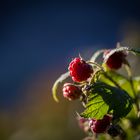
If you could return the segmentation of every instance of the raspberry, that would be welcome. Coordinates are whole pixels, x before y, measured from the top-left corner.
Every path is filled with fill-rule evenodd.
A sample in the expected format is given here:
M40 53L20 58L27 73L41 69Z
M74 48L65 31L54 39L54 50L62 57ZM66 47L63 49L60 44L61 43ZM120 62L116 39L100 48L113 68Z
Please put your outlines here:
M73 59L69 65L69 68L68 68L70 72L71 78L72 76L73 81L78 82L86 81L91 75L93 72L92 66L90 65L80 58L75 58L74 61Z
M92 132L98 133L102 133L105 132L110 124L112 118L109 116L107 115L106 114L102 120L99 120L91 119L89 123L90 127Z
M63 96L69 100L74 100L79 98L82 92L83 91L79 90L81 89L76 86L70 83L65 83L63 87Z
M122 65L126 56L126 54L124 52L120 51L118 52L116 52L109 57L106 63L106 64L110 69L114 69L117 70L117 69L121 68ZM112 50L108 50L104 52L104 58L110 51Z

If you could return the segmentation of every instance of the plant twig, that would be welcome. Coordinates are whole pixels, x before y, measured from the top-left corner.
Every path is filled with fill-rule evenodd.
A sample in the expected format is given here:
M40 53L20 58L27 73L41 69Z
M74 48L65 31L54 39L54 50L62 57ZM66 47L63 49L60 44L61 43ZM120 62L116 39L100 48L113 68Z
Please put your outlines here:
M104 71L103 67L99 65L99 64L95 62L87 61L87 63L94 65L103 71Z
M130 68L129 64L125 64L125 68L129 77L130 86L131 86L133 92L135 104L137 109L137 114L139 118L140 116L139 117L140 114L140 109L139 104L137 99L137 95L135 89L134 90L134 85L132 77L131 66Z

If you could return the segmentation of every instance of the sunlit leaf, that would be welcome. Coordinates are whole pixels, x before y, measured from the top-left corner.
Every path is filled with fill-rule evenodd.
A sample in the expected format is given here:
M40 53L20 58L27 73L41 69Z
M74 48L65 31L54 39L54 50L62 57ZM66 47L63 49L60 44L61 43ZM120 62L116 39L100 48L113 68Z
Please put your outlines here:
M109 70L111 71L107 71L106 74L110 76L114 81L118 83L118 84L123 90L127 91L127 92L130 96L134 98L134 94L132 89L131 84L128 78L120 74L115 71ZM137 95L138 92L139 94L140 92L140 77L134 77L132 80L132 81L134 85L134 89ZM100 81L101 81L112 86L114 86L116 85L112 82L102 74L100 76Z
M136 93L140 93L140 76L136 77L133 78L134 89Z
M106 114L111 112L115 117L120 118L124 117L131 111L132 105L132 101L131 97L127 94L127 92L118 88L110 86L104 83L99 82L93 85L92 85L91 89L89 92L88 103L86 104L86 108L84 112L80 115L86 118L89 118L102 119Z
M120 87L124 90L128 92L128 94L132 97L134 97L132 88L131 87L130 82L128 78L120 74L115 71L110 70L105 73L110 77L116 82L117 82ZM101 81L112 86L115 86L115 84L107 78L102 74L101 76L100 74L100 81Z

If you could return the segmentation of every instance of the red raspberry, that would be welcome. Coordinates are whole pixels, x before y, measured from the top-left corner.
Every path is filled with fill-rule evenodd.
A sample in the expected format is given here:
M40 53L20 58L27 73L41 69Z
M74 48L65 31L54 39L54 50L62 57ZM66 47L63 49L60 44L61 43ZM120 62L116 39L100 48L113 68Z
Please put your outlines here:
M76 87L78 86L73 85L70 83L65 83L63 87L63 96L69 100L74 100L79 98L82 92L80 89L81 88Z
M112 118L109 116L107 115L106 114L102 120L99 120L91 119L89 123L90 127L92 132L98 133L102 133L105 132L110 124Z
M80 58L75 58L74 61L73 59L69 65L69 68L68 68L70 72L71 78L72 76L73 81L78 82L86 81L91 75L93 72L92 66L90 65Z
M106 63L106 64L110 69L114 69L117 70L117 69L121 68L122 65L126 56L126 54L124 52L120 51L118 52L116 52L109 57ZM112 50L108 50L104 52L104 58L110 51Z

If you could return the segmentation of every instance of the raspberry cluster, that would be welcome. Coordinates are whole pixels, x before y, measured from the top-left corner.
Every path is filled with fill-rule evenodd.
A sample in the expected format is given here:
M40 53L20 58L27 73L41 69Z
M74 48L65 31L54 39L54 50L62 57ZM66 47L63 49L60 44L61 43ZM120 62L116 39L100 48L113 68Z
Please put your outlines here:
M85 95L83 90L83 86L80 86L84 83L90 83L89 81L91 80L94 75L95 72L97 71L92 65L81 58L77 57L78 58L74 58L70 63L68 68L70 76L72 79L74 83L65 83L63 86L63 96L70 101L78 99L81 99L83 103L84 102L87 102L87 97L85 97L89 95ZM116 126L112 124L112 118L113 116L109 114L106 114L102 119L98 120L97 120L94 118L88 118L88 119L80 117L81 118L78 118L80 128L82 128L85 132L89 132L97 134L102 133L107 133L111 136L117 136L120 134L120 130ZM126 55L124 52L120 51L121 52L116 52L111 55L106 62L107 67L113 70L116 70L122 67L123 62L124 63ZM105 59L107 54L110 53L111 50L105 50L104 53L103 58ZM86 85L86 89L88 92L88 89L87 88L91 86L88 84L84 84Z
M70 62L68 69L71 77L73 81L78 83L86 81L93 75L94 71L91 65L89 64L81 58L77 58L79 57L75 58ZM121 67L124 62L126 55L124 52L120 51L121 52L116 52L110 56L106 62L106 64L110 69L114 69L116 70L120 68L121 68ZM70 100L74 100L79 98L82 92L79 87L78 87L75 85L69 84L71 83L66 83L65 85L64 83L63 90L63 96L68 99ZM112 50L106 50L104 53L103 59L104 58L105 60L106 55Z
M68 70L69 68L70 76L71 76L73 81L78 83L83 82L87 80L89 79L87 78L90 78L93 73L93 71L92 66L87 63L83 59L79 58L77 58L73 59L70 63L69 66ZM80 98L80 97L82 94L82 90L77 86L73 84L69 83L65 83L63 87L63 96L69 100L74 100Z

